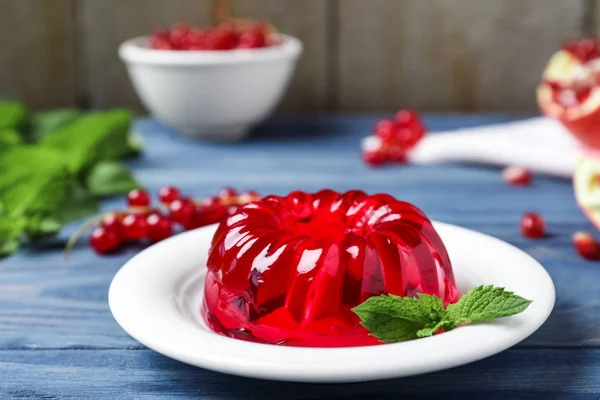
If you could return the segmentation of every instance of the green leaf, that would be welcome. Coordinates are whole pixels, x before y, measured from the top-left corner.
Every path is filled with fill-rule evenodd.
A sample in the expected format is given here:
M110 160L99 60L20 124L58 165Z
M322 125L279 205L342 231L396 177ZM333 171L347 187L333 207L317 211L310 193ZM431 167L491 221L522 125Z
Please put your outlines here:
M139 132L135 131L130 131L128 138L127 146L128 148L127 157L136 157L140 155L143 149L143 140L142 136Z
M471 289L466 295L465 293L457 303L448 305L446 318L451 321L456 325L473 322L488 321L497 318L505 317L517 314L525 310L532 302L502 288L490 285L488 286L481 286Z
M54 219L49 218L37 217L33 217L28 220L25 230L26 235L31 238L35 239L46 238L52 237L59 233L62 228L62 224Z
M24 218L17 218L6 216L0 216L0 257L5 257L17 251L20 246L20 237L25 229L26 221Z
M423 327L422 323L394 317L384 314L366 311L362 313L361 320L361 324L370 331L370 335L375 337L384 343L391 343L414 339L417 338L417 331Z
M51 134L72 123L82 116L82 111L70 108L66 108L62 109L39 112L33 114L31 124L31 129L29 133L29 139L33 141L37 141L47 135Z
M71 182L67 192L66 198L62 202L61 206L48 215L49 217L59 223L65 224L71 222L96 214L99 210L99 205L97 200L87 189L77 182Z
M58 208L65 198L68 186L76 178L68 170L62 159L62 154L51 149L42 148L37 146L15 146L0 154L0 180L0 200L3 204L5 214L19 217L29 215L44 215Z
M0 150L6 149L9 147L18 145L22 144L22 140L21 136L18 131L11 128L4 128L0 130Z
M30 113L24 104L13 101L0 101L0 129L13 129L19 131L21 131L27 128L30 122Z
M40 144L60 149L65 153L67 162L71 171L78 174L90 168L99 162L105 160L114 160L124 157L128 152L128 140L132 116L129 111L119 109L106 112L88 114L67 125L50 135L46 135L40 140Z
M122 164L115 161L102 161L95 165L91 170L86 179L87 186L91 193L97 196L106 196L126 193L141 186L138 183L134 178L128 168Z
M419 322L424 325L432 321L429 316L433 310L428 309L424 311L423 307L418 299L406 297L401 297L393 295L382 295L371 297L361 304L351 310L355 313L364 321L367 315L371 317L375 314L383 314L395 318L404 319L410 321Z

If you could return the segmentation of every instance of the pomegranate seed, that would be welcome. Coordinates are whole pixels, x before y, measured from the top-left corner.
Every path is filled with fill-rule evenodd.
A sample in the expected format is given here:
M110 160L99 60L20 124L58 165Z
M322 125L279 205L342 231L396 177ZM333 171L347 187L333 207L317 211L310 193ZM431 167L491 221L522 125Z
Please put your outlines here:
M122 230L125 241L126 240L132 241L141 239L147 236L148 230L148 226L146 220L146 215L139 213L137 214L129 214L124 217L122 223Z
M120 237L118 232L113 229L108 228L103 226L97 226L92 232L89 243L93 250L100 254L104 254L110 252L114 250L120 245L121 241Z
M167 204L167 205L181 197L180 192L176 187L171 186L167 186L162 188L159 190L159 198L162 204Z
M153 213L148 216L146 220L148 228L147 236L151 242L157 242L165 239L171 236L173 232L173 224L171 220L167 217L161 214L157 213Z
M149 206L151 201L150 196L145 190L139 189L134 189L128 193L127 198L127 202L130 207L145 207Z
M385 142L388 142L394 140L396 136L396 132L397 128L396 123L392 120L380 120L375 126L375 133L379 138Z
M510 166L505 168L502 172L502 176L505 182L512 186L527 186L531 185L532 181L532 175L530 171L524 168L514 166Z
M600 243L590 234L586 232L575 232L572 237L572 242L580 256L588 260L600 260Z
M546 225L544 220L538 213L528 212L523 215L521 222L521 230L522 236L535 239L540 238L544 236L545 232Z
M185 227L190 225L192 221L193 216L196 211L196 205L191 199L185 198L175 200L169 204L169 210L171 218Z

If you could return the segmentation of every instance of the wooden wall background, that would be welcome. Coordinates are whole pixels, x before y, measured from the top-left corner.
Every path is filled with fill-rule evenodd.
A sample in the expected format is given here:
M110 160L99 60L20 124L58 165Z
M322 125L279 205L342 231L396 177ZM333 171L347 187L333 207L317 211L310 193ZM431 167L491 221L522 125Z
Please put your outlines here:
M283 112L311 113L318 112L390 110L406 106L432 111L535 111L534 87L548 58L564 39L596 34L599 29L600 0L231 0L234 15L271 21L282 31L298 37L305 43L305 50L293 83L281 108ZM124 39L149 32L156 26L182 20L197 24L209 24L212 14L213 0L0 0L0 95L18 98L37 108L72 106L95 108L124 106L142 109L130 85L124 68L117 55L117 47Z

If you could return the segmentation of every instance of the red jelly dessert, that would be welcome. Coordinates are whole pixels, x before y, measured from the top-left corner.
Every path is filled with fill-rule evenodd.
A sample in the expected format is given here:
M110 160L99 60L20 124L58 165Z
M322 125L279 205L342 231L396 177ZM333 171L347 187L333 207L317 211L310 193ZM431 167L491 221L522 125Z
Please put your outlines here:
M313 194L296 191L285 197L269 196L241 207L217 228L209 254L203 311L204 318L214 331L230 337L264 343L312 347L340 347L378 344L378 340L370 336L351 309L374 295L389 294L414 297L419 293L437 295L446 304L458 301L459 297L447 251L427 216L416 207L385 194L368 195L360 191L350 191L344 194L324 190Z

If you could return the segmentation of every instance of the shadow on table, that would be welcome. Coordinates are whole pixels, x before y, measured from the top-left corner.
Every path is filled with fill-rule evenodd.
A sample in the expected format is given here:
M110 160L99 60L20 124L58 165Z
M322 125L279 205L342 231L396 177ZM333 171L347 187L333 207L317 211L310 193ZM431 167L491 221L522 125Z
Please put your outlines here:
M237 377L192 367L169 359L156 353L149 353L150 362L164 371L165 384L157 382L155 387L146 387L139 390L165 391L172 394L172 387L180 387L187 392L201 393L205 398L248 399L343 399L398 398L401 394L411 399L489 399L550 399L577 398L598 400L600 394L590 393L600 387L600 378L589 365L597 361L593 351L578 349L530 347L526 345L511 349L492 357L467 365L435 373L405 378L350 384L308 384L275 382ZM538 336L543 337L543 330L558 329L556 324L560 323L561 335L576 334L576 327L567 314L559 316L561 320L544 327Z

